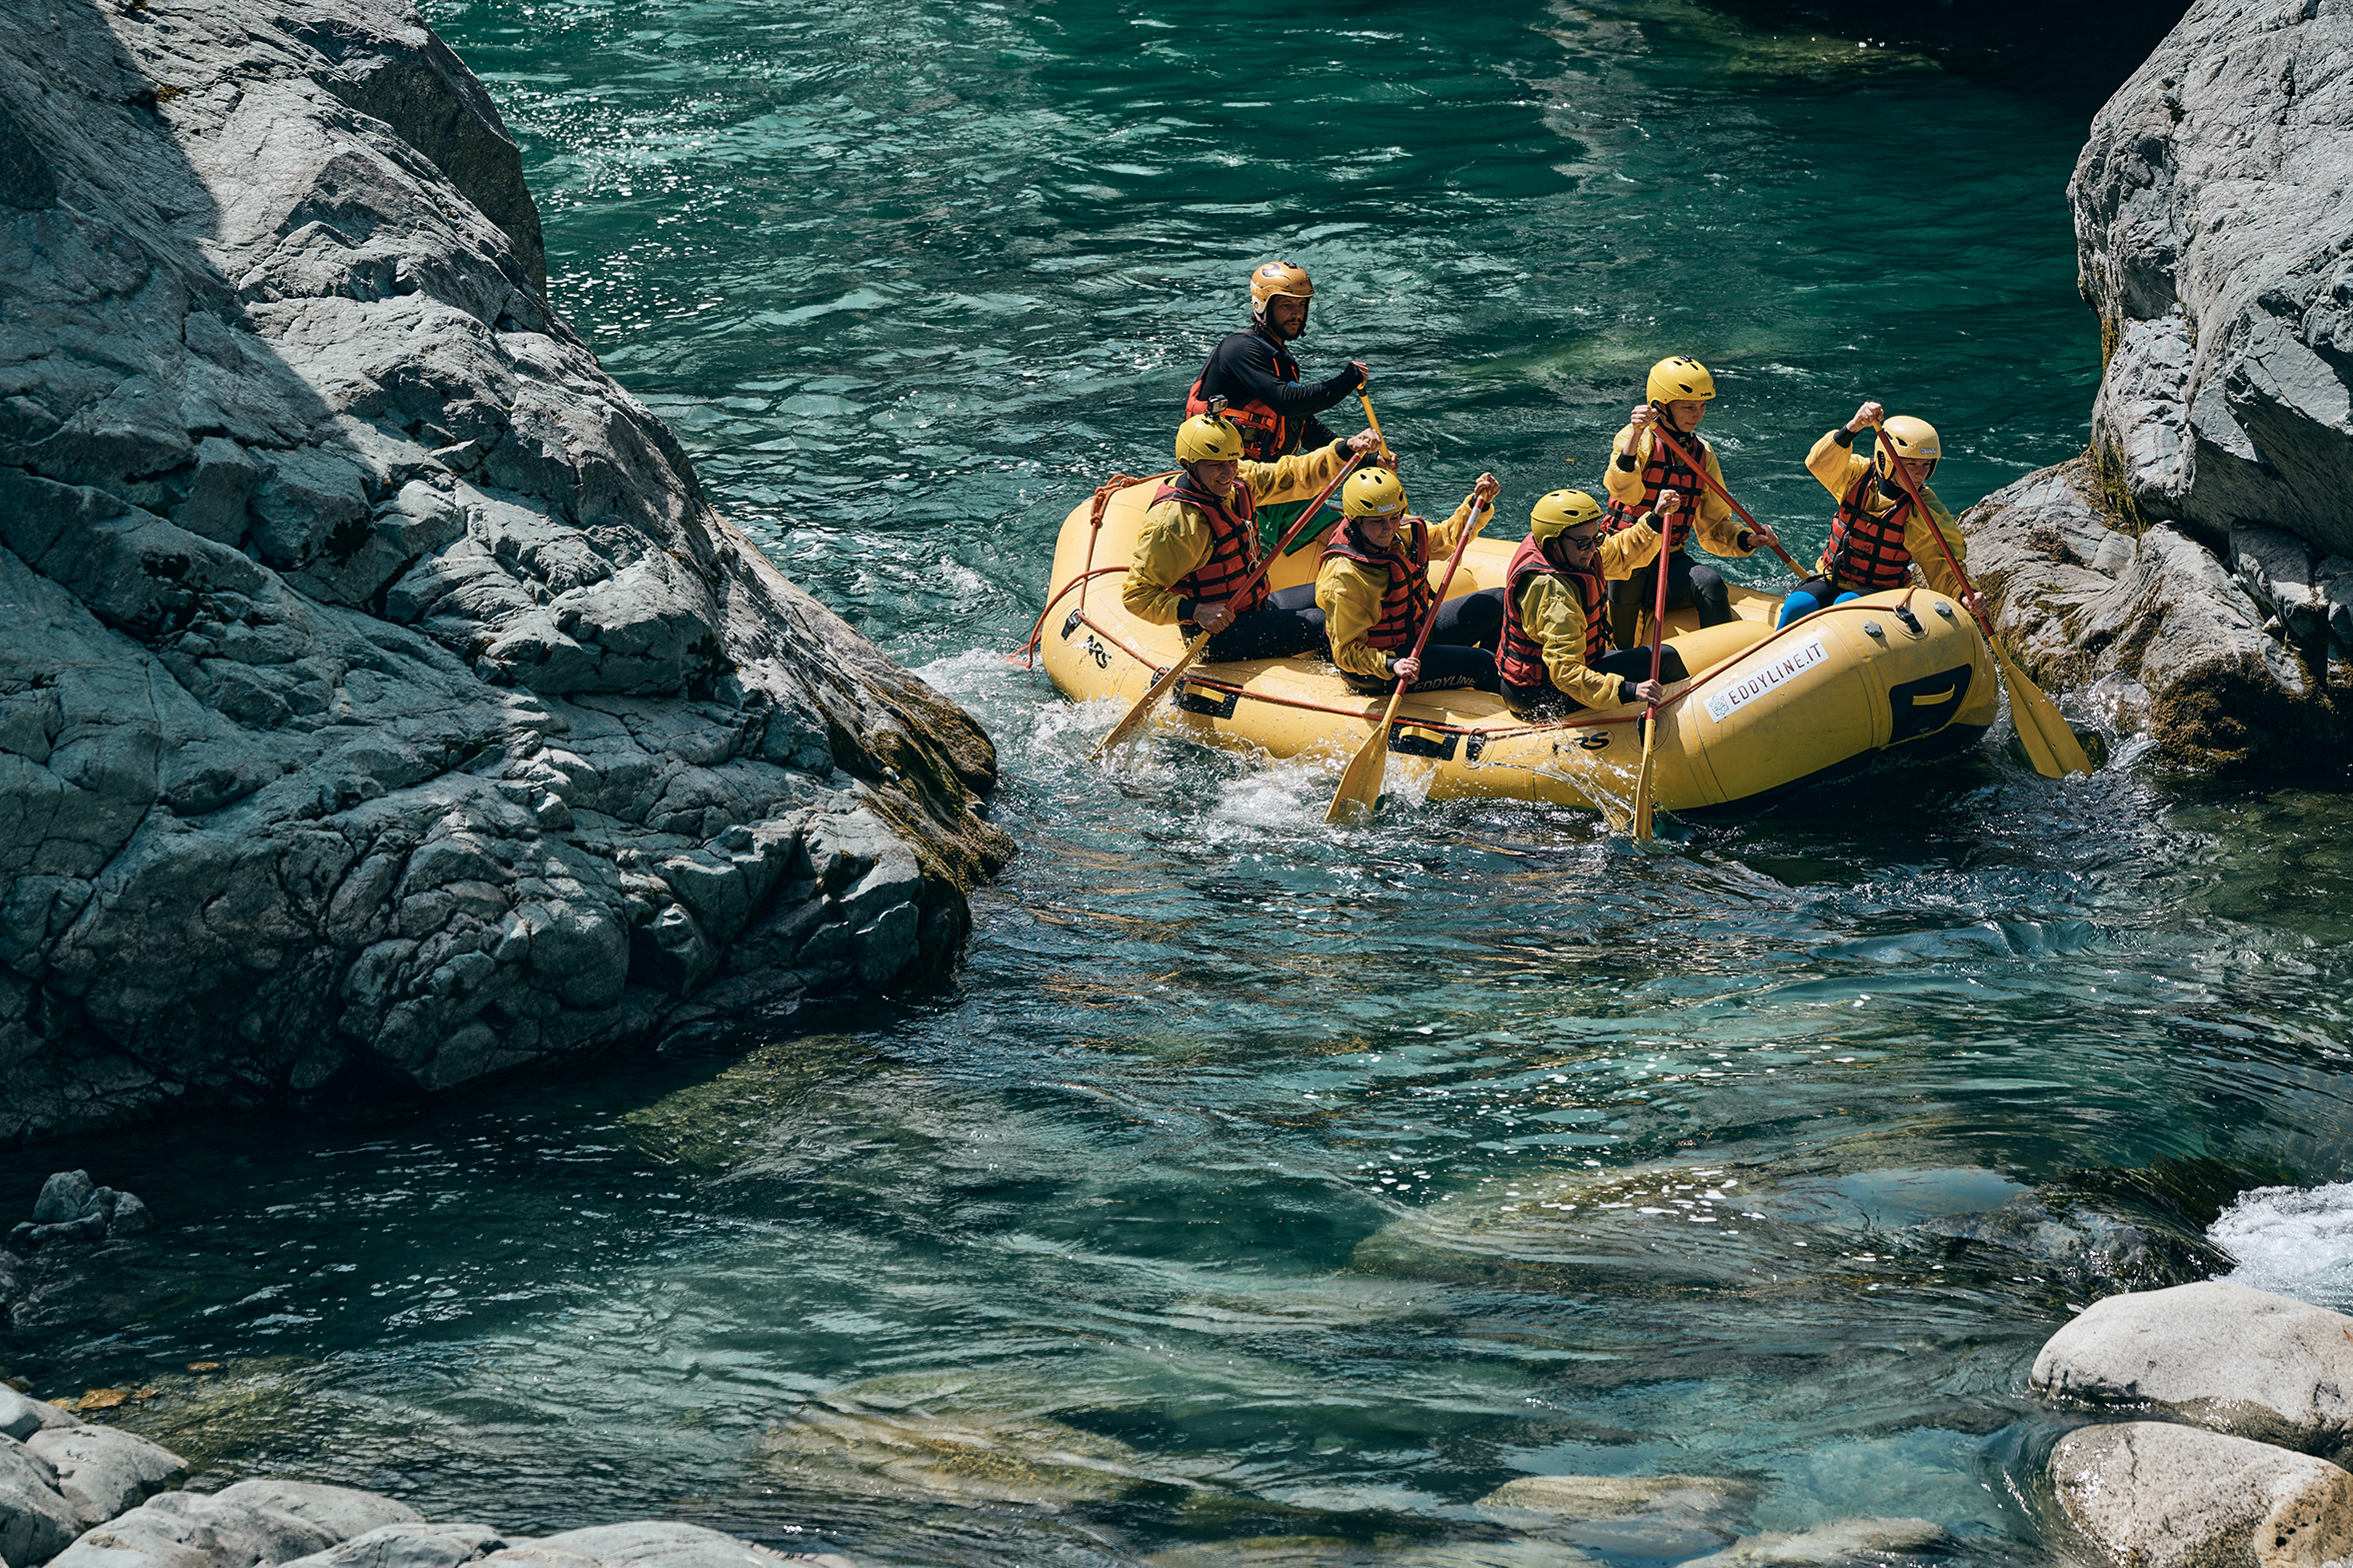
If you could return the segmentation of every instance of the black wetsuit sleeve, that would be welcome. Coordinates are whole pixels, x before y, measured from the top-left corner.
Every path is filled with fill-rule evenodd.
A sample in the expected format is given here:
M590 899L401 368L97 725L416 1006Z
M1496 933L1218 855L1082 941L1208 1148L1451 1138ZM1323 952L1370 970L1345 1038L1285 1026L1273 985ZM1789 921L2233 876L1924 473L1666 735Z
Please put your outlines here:
M1256 400L1286 418L1311 415L1336 404L1355 390L1358 377L1350 367L1319 383L1287 383L1275 379L1273 348L1253 333L1236 333L1223 340L1213 352L1202 380L1203 395L1222 395L1236 403Z
M1297 451L1310 452L1321 446L1339 444L1341 439L1328 429L1313 415L1302 416L1300 427L1300 435Z

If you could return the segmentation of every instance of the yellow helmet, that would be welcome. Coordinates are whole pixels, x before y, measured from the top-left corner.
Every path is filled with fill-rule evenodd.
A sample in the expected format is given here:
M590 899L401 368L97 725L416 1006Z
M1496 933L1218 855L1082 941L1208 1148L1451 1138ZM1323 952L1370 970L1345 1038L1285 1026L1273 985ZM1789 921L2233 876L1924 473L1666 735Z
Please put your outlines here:
M1530 533L1539 543L1548 541L1569 529L1581 527L1601 518L1603 509L1591 496L1580 490L1561 489L1548 493L1537 501L1531 510L1529 522Z
M1203 414L1186 419L1179 427L1174 443L1175 456L1180 463L1238 461L1244 456L1242 440L1236 426L1219 415Z
M1342 513L1349 518L1384 518L1402 513L1407 503L1401 482L1392 470L1377 467L1359 470L1345 481L1342 491Z
M1306 271L1295 263L1278 260L1261 265L1250 274L1249 285L1252 321L1263 321L1267 304L1273 297L1286 296L1308 301L1313 297L1313 287Z
M1677 355L1657 362L1648 373L1645 396L1648 402L1662 404L1682 400L1712 400L1717 394L1710 372L1698 362L1686 356Z
M1873 470L1884 478L1888 475L1887 458L1891 450L1909 462L1925 462L1933 465L1940 457L1940 442L1937 431L1925 421L1911 416L1894 416L1880 423L1881 439L1876 443L1873 458Z

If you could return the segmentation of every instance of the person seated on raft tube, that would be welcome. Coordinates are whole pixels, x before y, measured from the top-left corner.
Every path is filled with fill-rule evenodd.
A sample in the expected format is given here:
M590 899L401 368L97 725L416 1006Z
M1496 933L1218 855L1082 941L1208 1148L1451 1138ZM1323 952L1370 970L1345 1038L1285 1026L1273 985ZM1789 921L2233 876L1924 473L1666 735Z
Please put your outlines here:
M1314 650L1324 640L1323 614L1314 608L1312 584L1270 595L1262 577L1239 592L1264 555L1255 524L1258 505L1311 498L1333 478L1348 455L1378 453L1380 440L1368 430L1315 451L1266 463L1244 461L1241 433L1226 419L1204 414L1183 421L1174 445L1182 472L1160 487L1144 521L1121 594L1126 609L1151 625L1179 625L1188 640L1201 632L1213 634L1201 657L1209 664L1286 656Z
M1880 403L1865 401L1847 423L1824 434L1807 454L1806 467L1837 501L1829 538L1814 575L1786 597L1778 624L1783 625L1846 597L1900 587L1909 581L1907 568L1917 566L1929 588L1977 610L1977 597L1963 592L1953 564L1965 560L1965 544L1949 512L1926 484L1940 457L1939 435L1927 422L1908 415L1887 419ZM1899 479L1887 471L1889 461L1901 461L1931 516L1921 519ZM1851 450L1860 431L1885 420L1869 461Z
M1721 486L1716 450L1696 434L1716 391L1707 368L1686 356L1674 356L1654 364L1646 381L1646 403L1630 411L1629 421L1614 440L1604 482L1609 499L1606 515L1612 531L1626 528L1651 507L1663 488L1695 499L1692 531L1710 555L1742 558L1777 538L1768 527L1754 533L1734 527L1730 505L1653 435L1653 426L1664 429ZM1723 578L1710 567L1694 564L1679 546L1668 554L1668 609L1696 607L1703 627L1734 620ZM1655 567L1621 583L1612 581L1608 595L1611 642L1618 648L1633 647L1640 612L1655 605Z
M1684 680L1687 672L1677 649L1661 649L1660 682L1651 681L1648 647L1604 653L1601 616L1605 583L1621 583L1660 552L1662 528L1684 531L1674 520L1684 504L1677 492L1661 491L1651 512L1627 529L1608 533L1602 507L1582 491L1562 490L1549 493L1531 509L1529 534L1516 550L1504 574L1505 617L1497 659L1505 702L1522 718L1547 719L1578 710L1660 701L1665 683Z
M1491 473L1479 476L1468 499L1437 527L1406 511L1406 495L1394 471L1376 468L1352 474L1342 488L1343 521L1323 551L1314 588L1315 603L1323 613L1331 660L1350 689L1364 695L1385 695L1399 678L1414 692L1468 687L1491 693L1501 689L1492 655L1484 650L1500 632L1503 610L1499 591L1462 596L1438 605L1428 570L1432 558L1449 556L1467 529L1474 536L1489 517L1500 484ZM1437 617L1420 658L1409 657L1424 619Z
M1213 350L1186 398L1187 417L1208 413L1211 399L1224 398L1227 416L1242 432L1245 460L1263 462L1327 444L1336 438L1314 417L1367 385L1367 367L1358 361L1314 386L1300 385L1300 370L1287 345L1305 331L1313 289L1306 271L1295 264L1277 260L1255 269L1248 280L1252 326L1224 338Z

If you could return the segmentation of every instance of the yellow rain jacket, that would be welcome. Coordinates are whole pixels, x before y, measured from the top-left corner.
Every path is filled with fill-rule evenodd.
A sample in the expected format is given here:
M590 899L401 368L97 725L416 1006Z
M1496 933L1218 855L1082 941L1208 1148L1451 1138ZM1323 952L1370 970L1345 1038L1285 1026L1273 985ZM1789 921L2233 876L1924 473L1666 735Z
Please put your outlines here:
M1921 497L1934 520L1935 534L1914 507L1905 518L1904 546L1925 583L1933 591L1957 598L1963 590L1936 539L1940 532L1954 562L1966 562L1966 543L1958 531L1953 517L1929 486L1921 486ZM1853 451L1854 437L1839 425L1816 441L1805 462L1809 471L1841 503L1871 466L1870 460ZM1874 518L1884 519L1900 502L1872 505L1879 500L1875 487L1865 495L1864 510ZM1827 577L1829 553L1826 548L1815 570ZM1839 581L1840 589L1861 586Z
M1559 577L1535 576L1519 591L1517 607L1521 626L1542 647L1544 664L1550 684L1571 699L1590 709L1618 707L1620 678L1593 669L1586 664L1586 620L1576 587ZM1605 580L1625 581L1656 558L1661 541L1650 513L1640 523L1604 538L1598 548L1598 564Z
M1609 499L1630 510L1645 505L1643 472L1657 444L1647 429L1637 439L1635 428L1629 423L1614 438L1604 478ZM1743 532L1726 502L1713 490L1702 487L1702 494L1688 498L1682 519L1707 552L1718 557L1739 558L1752 554L1754 546L1740 543ZM1698 455L1707 476L1722 484L1716 452L1711 443ZM1676 440L1687 451L1692 450L1696 437L1677 434ZM1632 457L1632 468L1621 466L1621 459Z
M1211 550L1211 530L1198 507L1173 497L1151 506L1140 531L1136 550L1122 588L1123 603L1130 612L1152 625L1175 625L1180 621L1176 587L1208 560ZM1243 462L1238 465L1237 484L1247 487L1255 505L1308 499L1322 489L1346 461L1345 444L1337 442L1311 452L1282 457L1271 463Z
M1379 619L1390 576L1342 556L1328 556L1319 564L1314 601L1326 618L1326 630L1333 661L1339 669L1375 680L1388 679L1387 654L1368 645L1364 637ZM1467 500L1442 523L1430 528L1427 547L1432 564L1449 557L1472 517ZM1389 552L1404 561L1402 547L1410 537L1402 524ZM1480 521L1492 516L1491 507Z

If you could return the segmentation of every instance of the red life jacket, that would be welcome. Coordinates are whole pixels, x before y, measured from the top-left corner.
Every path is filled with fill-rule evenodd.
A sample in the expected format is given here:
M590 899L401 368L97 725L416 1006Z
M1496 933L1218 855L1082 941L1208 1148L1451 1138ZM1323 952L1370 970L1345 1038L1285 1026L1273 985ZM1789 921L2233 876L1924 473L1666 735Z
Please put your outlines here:
M1604 508L1605 533L1612 534L1628 529L1653 507L1661 489L1673 489L1687 498L1695 498L1706 489L1702 477L1667 448L1666 443L1653 437L1651 455L1640 472L1644 488L1638 501L1630 504L1611 499ZM1702 437L1674 432L1676 441L1703 463L1708 449ZM1689 519L1695 515L1695 504L1682 515L1684 537L1688 537ZM1679 539L1675 547L1679 552L1683 547Z
M1409 540L1401 535L1388 550L1375 552L1356 536L1352 520L1337 530L1321 556L1326 560L1336 556L1385 571L1387 578L1377 619L1364 637L1371 648L1385 651L1409 647L1437 599L1426 574L1429 562L1428 526L1422 518L1411 515L1402 521L1411 527Z
M1209 603L1233 599L1242 582L1256 570L1260 559L1253 495L1248 486L1237 483L1227 499L1221 500L1195 485L1189 473L1180 472L1174 480L1164 483L1153 497L1153 506L1174 499L1198 509L1208 524L1211 540L1209 557L1172 588L1179 598ZM1235 616L1246 614L1266 602L1269 592L1261 575L1233 605Z
M1243 402L1228 402L1224 414L1237 428L1242 440L1245 461L1270 462L1289 451L1294 435L1289 421L1262 402L1254 399ZM1285 345L1255 327L1252 331L1272 345L1274 375L1278 381L1296 384L1300 379L1300 369ZM1201 390L1207 367L1189 388L1184 409L1188 418L1206 414L1209 408Z
M1872 518L1863 505L1875 476L1867 470L1836 507L1827 545L1817 567L1834 584L1854 585L1869 593L1903 586L1912 557L1906 545L1904 518L1913 505L1908 495L1882 518Z
M1599 573L1560 568L1543 555L1541 545L1532 535L1523 539L1507 565L1504 587L1504 620L1497 660L1502 680L1509 686L1524 688L1548 685L1542 645L1525 630L1519 610L1520 593L1528 581L1539 576L1561 577L1577 589L1585 623L1584 663L1590 666L1603 655L1606 628L1603 616L1604 584Z

